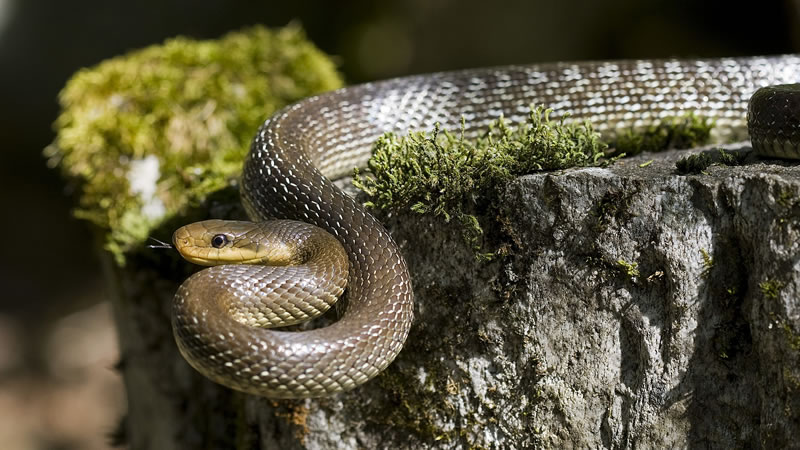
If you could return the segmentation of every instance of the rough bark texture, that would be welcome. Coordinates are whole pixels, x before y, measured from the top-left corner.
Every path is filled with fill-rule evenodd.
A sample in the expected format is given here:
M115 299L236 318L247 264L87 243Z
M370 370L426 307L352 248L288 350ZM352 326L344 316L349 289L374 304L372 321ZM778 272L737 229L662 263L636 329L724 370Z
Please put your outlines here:
M665 154L644 168L638 160L626 160L606 169L586 169L521 177L508 187L500 209L483 216L489 248L503 247L509 254L490 263L477 262L453 226L411 215L385 219L407 257L415 285L416 317L406 348L386 372L352 392L324 400L272 401L233 393L204 380L181 361L172 339L168 314L171 295L186 271L165 281L159 275L178 263L140 259L125 269L113 269L120 297L116 304L131 409L126 425L132 448L519 448L792 448L800 435L800 165L750 158L740 167L713 166L702 175L678 176L673 163L681 154Z

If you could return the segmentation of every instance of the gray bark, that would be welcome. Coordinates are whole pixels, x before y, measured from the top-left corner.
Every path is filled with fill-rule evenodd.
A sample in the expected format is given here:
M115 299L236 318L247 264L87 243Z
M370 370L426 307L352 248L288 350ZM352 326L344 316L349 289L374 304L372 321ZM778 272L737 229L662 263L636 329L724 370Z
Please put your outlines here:
M132 448L521 448L792 448L800 433L800 165L750 158L740 167L713 166L703 175L678 176L673 162L686 153L666 153L644 168L636 158L607 167L524 176L508 185L499 208L481 217L486 231L485 248L503 248L508 255L489 263L478 262L452 225L414 215L396 215L385 220L407 256L416 295L415 323L403 352L383 374L352 392L321 400L275 401L236 394L200 378L178 355L169 326L169 301L184 273L163 280L163 272L181 265L146 256L124 269L112 268L120 296L116 303L130 407L127 428Z

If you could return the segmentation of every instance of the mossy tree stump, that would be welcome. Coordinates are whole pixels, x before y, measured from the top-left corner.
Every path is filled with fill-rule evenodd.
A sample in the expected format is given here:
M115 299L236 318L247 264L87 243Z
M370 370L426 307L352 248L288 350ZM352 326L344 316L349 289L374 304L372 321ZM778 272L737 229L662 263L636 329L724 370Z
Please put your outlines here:
M77 214L95 224L108 279L115 289L114 308L122 349L121 364L131 406L118 435L134 448L563 448L658 448L702 445L728 448L789 446L800 432L800 318L800 170L797 165L737 156L735 166L702 166L697 175L676 174L677 152L620 161L615 165L509 177L493 192L494 207L461 211L453 223L407 211L383 217L409 262L416 294L415 322L404 350L387 370L354 391L319 400L275 401L239 394L205 380L180 357L169 326L172 295L192 269L172 252L145 249L148 236L167 239L178 225L208 217L241 217L235 182L252 135L263 119L286 103L341 84L330 63L292 27L275 33L257 28L209 43L178 39L78 73L63 92L59 137L46 153L80 189ZM464 242L460 226L479 223L481 231ZM475 257L476 247L495 253L489 262ZM416 208L437 210L434 202Z

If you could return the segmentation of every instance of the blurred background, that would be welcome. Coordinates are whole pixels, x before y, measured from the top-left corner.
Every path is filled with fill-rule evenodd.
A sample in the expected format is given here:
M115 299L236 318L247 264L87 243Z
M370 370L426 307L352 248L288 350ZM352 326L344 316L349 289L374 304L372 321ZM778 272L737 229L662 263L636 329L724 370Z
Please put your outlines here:
M70 216L70 197L57 173L46 168L41 150L54 139L52 124L58 113L57 94L73 72L104 59L178 35L200 38L213 38L247 25L283 26L291 21L299 22L316 45L336 59L349 84L407 74L482 66L562 60L656 57L725 56L786 53L800 50L797 4L789 0L766 0L742 6L724 0L526 0L442 0L354 1L294 0L290 1L150 0L127 2L103 0L0 0L0 150L0 201L2 205L0 269L0 449L103 449L126 407L121 379L113 369L118 357L107 292L87 227Z

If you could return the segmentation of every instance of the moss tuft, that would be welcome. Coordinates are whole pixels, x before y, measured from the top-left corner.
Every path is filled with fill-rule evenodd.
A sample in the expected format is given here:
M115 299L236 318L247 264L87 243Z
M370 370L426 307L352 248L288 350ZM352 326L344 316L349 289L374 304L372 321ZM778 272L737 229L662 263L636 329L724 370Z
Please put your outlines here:
M791 326L785 321L781 321L779 324L780 328L783 330L786 341L791 349L799 354L800 354L800 335L794 332Z
M780 191L777 199L777 203L782 206L786 208L792 208L795 203L796 194L793 190L789 188L785 188Z
M634 262L632 263L621 259L617 261L618 268L619 267L622 273L629 279L639 278L640 274L638 267L638 263Z
M741 165L747 153L741 152L728 152L723 149L719 149L716 157L712 157L712 155L707 152L700 153L692 155L679 159L676 163L677 172L682 175L703 173L709 167L713 164L718 164L728 166L736 166Z
M631 156L644 152L656 152L668 149L685 149L707 145L710 141L711 131L714 126L713 121L691 113L684 116L666 118L653 125L649 126L643 130L628 130L619 134L610 146L615 149L613 154L623 154Z
M717 163L722 165L729 166L738 166L742 164L747 154L746 152L728 152L723 149L719 149Z
M621 134L611 144L613 152L607 152L608 146L588 123L580 124L566 123L568 116L556 122L549 119L551 110L541 106L531 109L528 120L522 124L508 124L502 119L492 123L477 141L465 141L463 130L458 136L436 127L431 131L400 136L390 133L381 137L373 147L373 155L368 163L369 175L356 170L354 184L368 195L367 205L381 209L399 211L406 210L443 217L446 222L456 221L460 226L465 239L478 253L479 258L489 258L492 254L480 253L479 241L483 232L474 210L497 195L509 180L527 173L576 167L601 166L627 155L670 148L685 148L702 145L709 141L713 122L694 114L666 119L642 131L631 130ZM645 168L650 162L640 165Z
M714 265L714 261L710 254L709 254L707 250L701 248L700 251L703 261L703 269L700 275L704 278L708 278L708 277L713 269Z
M770 299L777 299L779 295L781 290L784 286L783 282L776 280L769 279L759 284L760 289L765 298Z
M241 164L252 137L263 120L278 109L305 96L339 87L342 83L331 60L312 45L296 25L275 31L255 27L229 34L218 40L198 41L180 37L103 62L92 68L81 70L70 79L58 98L63 111L56 122L57 138L45 151L50 165L59 167L68 178L77 184L79 196L75 214L95 224L105 234L104 245L122 265L125 253L143 243L153 228L189 206L196 205L209 193L228 185L241 169Z
M463 130L457 135L442 130L437 126L430 132L414 132L402 137L392 133L385 134L374 144L372 156L368 163L368 175L356 170L354 184L369 196L367 205L381 209L398 210L408 209L419 214L429 213L460 224L465 238L477 251L482 229L475 214L470 213L476 205L495 197L504 184L518 176L533 172L608 164L609 160L603 158L607 146L589 124L579 125L550 120L551 109L532 107L526 123L511 125L502 119L492 122L484 133L475 141L465 139ZM480 258L489 254L479 253Z
M676 163L676 168L679 174L699 174L706 170L712 163L711 157L706 153L700 153L698 154L690 155L680 159Z

